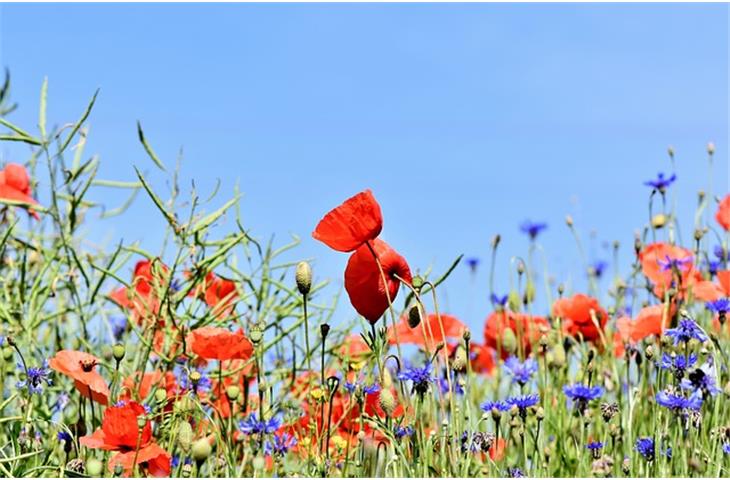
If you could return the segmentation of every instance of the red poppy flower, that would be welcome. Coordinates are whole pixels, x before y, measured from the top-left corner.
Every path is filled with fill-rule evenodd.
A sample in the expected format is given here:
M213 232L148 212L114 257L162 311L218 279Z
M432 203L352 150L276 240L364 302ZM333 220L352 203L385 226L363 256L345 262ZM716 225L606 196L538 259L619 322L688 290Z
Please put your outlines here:
M372 352L360 335L354 334L345 338L342 345L339 350L339 354L341 358L350 364L356 363L364 361L372 355Z
M142 373L138 372L124 379L119 396L120 400L128 401L133 399L141 401L148 397L153 390L162 389L165 391L168 400L175 398L178 392L178 387L174 373L169 371L165 372L158 371Z
M692 287L698 282L702 280L699 272L694 268L692 252L685 248L661 242L657 242L646 246L639 254L639 259L644 275L654 284L654 294L659 298L663 298L667 289L673 286L678 287L680 296L684 295L688 287ZM682 278L675 278L678 270Z
M411 272L406 260L382 240L375 239L371 244L373 250L379 259L387 284L387 293L379 267L368 245L361 246L350 257L345 272L345 288L348 293L351 303L357 312L373 324L379 319L388 308L388 297L392 303L396 297L400 283L396 275L407 282L411 283Z
M720 203L715 217L718 223L722 226L724 230L729 231L730 229L730 194L727 194Z
M553 315L561 318L563 331L567 334L577 338L579 334L586 341L594 341L600 337L599 329L593 319L592 312L601 330L602 330L608 319L608 315L595 298L582 294L577 294L570 298L562 298L557 300L553 305Z
M502 346L504 336L507 329L511 330L521 346L525 354L529 354L533 345L538 341L542 334L548 331L550 327L546 318L527 314L504 310L494 312L486 319L484 329L485 345L497 351L501 352L502 359L506 359L511 353Z
M106 382L94 368L100 361L94 356L84 352L68 350L63 350L56 353L54 357L50 359L49 366L53 369L72 378L76 387L81 394L87 398L91 398L96 402L103 405L107 405L110 392Z
M461 338L464 332L467 328L465 324L455 317L447 314L429 314L419 325L414 328L410 328L408 321L408 315L407 313L402 316L395 329L392 326L388 328L388 340L391 345L396 345L396 340L402 344L413 344L421 346L431 351L439 343Z
M665 317L665 305L660 304L643 308L639 313L636 318L632 319L628 316L624 316L617 319L616 324L617 331L614 335L614 352L617 357L623 356L625 343L635 344L652 335L661 336L666 328L667 328L672 317L676 311L676 307L672 304Z
M15 201L37 206L38 202L31 196L30 178L25 167L21 165L13 163L8 163L0 173L0 199ZM27 210L34 218L39 219L38 213L30 208Z
M342 204L325 215L316 227L311 236L324 243L334 250L345 252L350 252L356 250L366 242L374 240L381 233L383 220L380 207L370 190L366 190L348 199Z
M187 336L187 341L190 345L193 352L198 355L206 359L225 360L230 360L234 359L247 360L253 353L253 346L244 334L243 330L241 329L234 333L223 328L213 327L203 327L194 330Z
M153 260L140 260L135 266L132 284L133 288L129 289L124 287L117 289L110 294L110 298L121 307L132 311L133 316L139 325L144 318L157 317L159 312L159 301L156 294L157 289L161 288L164 284L165 279L163 277L169 270L167 266L158 261L158 266L153 266Z
M707 302L711 302L723 298L730 297L730 270L723 271L717 271L717 283L710 281L702 281L697 283L692 290L695 297L700 300Z
M190 296L201 297L213 311L214 315L219 318L227 317L232 313L237 293L235 284L233 281L219 277L214 272L209 272L205 278L203 284L191 291Z
M112 406L105 410L101 428L96 430L92 435L81 437L79 441L81 445L91 448L119 452L110 458L108 465L109 470L113 471L116 465L120 464L124 469L125 477L133 473L135 462L147 474L159 477L170 476L171 458L169 454L153 441L151 425L148 420L140 431L137 418L145 414L144 407L136 402L130 401L118 406Z

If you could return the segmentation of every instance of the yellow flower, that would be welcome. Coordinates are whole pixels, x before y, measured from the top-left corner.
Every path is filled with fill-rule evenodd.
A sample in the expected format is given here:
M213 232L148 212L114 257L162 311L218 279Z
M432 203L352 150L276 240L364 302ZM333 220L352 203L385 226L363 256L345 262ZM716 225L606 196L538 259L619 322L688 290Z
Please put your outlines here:
M310 395L313 399L318 400L322 399L325 395L324 389L317 387L310 392Z

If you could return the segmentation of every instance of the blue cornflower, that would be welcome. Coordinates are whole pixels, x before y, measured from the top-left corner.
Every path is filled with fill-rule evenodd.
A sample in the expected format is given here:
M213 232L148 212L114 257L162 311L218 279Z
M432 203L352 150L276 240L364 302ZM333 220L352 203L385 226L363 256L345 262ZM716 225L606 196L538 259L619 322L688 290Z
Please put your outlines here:
M363 381L358 380L354 382L345 382L344 386L345 390L352 394L353 394L359 385L362 389L363 394L369 394L376 393L380 391L380 386L376 383L369 385L365 385Z
M676 411L692 410L699 411L702 405L702 397L700 392L696 391L688 398L685 397L677 393L664 391L657 393L656 398L657 404L669 409Z
M720 245L716 245L713 250L714 255L719 259L717 260L723 261L730 260L730 251L729 251L725 249Z
M72 442L72 437L67 431L63 430L62 430L58 432L57 436L57 440L60 442L67 443Z
M664 172L659 172L656 180L651 180L644 182L644 185L653 187L655 189L663 193L676 179L676 174L673 174L669 177L665 178Z
M600 458L602 447L603 449L604 445L602 442L597 442L593 441L595 442L591 442L586 445L586 449L590 451L593 458L596 459Z
M472 271L475 271L478 266L480 262L479 258L475 257L471 257L466 260L467 264Z
M521 231L529 236L532 241L543 231L547 229L548 225L542 222L533 222L529 220L525 220L520 226Z
M682 258L672 258L668 255L665 255L665 260L657 259L657 262L661 268L662 271L676 270L681 272L688 269L691 265L693 260L693 256L689 256Z
M173 455L171 458L171 468L174 469L178 466L180 462L180 458L179 455ZM192 459L189 457L185 457L183 465L188 465L192 464Z
M176 293L180 291L181 287L180 281L177 279L173 279L171 283L170 284L170 290L174 293Z
M586 408L589 402L600 397L604 391L602 387L598 386L591 387L581 384L576 384L572 385L567 385L562 388L566 396L575 403L577 410L582 413Z
M707 265L708 273L712 276L716 275L717 273L720 269L722 265L722 261L715 261L711 260L706 263L708 264Z
M522 362L515 356L511 356L505 361L504 365L512 379L513 383L517 383L522 386L523 386L529 382L533 374L538 371L538 363L533 358L529 358Z
M267 455L283 456L287 454L290 449L297 444L296 438L286 433L282 433L281 435L275 434L272 441L268 440L264 443L264 453Z
M722 450L724 453L730 455L730 443L727 443L723 445Z
M680 387L684 389L698 391L702 392L704 398L707 396L714 396L721 392L721 390L716 384L716 377L714 373L714 368L709 361L701 367L694 370L689 374L688 378L683 378L680 383Z
M511 407L515 406L519 409L519 413L524 422L527 414L527 408L531 407L535 405L539 402L540 398L538 394L529 394L520 396L508 398L505 403Z
M490 295L490 299L493 304L493 305L502 307L506 306L506 305L508 301L508 295L499 296L499 295L493 293Z
M677 378L683 377L686 370L694 365L697 361L697 354L690 354L688 358L680 354L671 355L663 352L661 359L660 366L663 369L667 369L672 370Z
M275 432L281 425L281 419L275 416L271 418L267 421L263 420L259 420L256 413L252 413L244 420L239 421L239 429L245 434L249 435L262 433L267 434Z
M730 299L726 298L722 298L711 302L706 303L707 309L715 313L723 315L730 312Z
M485 412L490 413L494 409L504 412L509 410L510 406L504 402L498 401L487 401L482 403L480 407Z
M602 260L596 260L591 266L591 271L594 276L595 274L595 277L600 278L608 267L609 266L607 262Z
M414 431L414 429L410 426L403 427L401 426L395 426L393 430L394 435L396 439L401 439L405 437L409 437L413 435Z
M414 367L401 371L397 376L398 379L402 381L412 381L412 391L422 396L428 391L430 384L436 381L436 378L432 376L431 371L432 364L428 361L422 368Z
M647 461L653 461L655 457L655 446L654 439L650 437L643 437L637 439L635 445L635 450Z
M666 335L672 337L674 340L674 345L681 343L685 343L692 339L695 339L701 342L705 342L708 338L706 334L702 330L692 319L684 318L679 321L679 325L677 327L666 330Z
M121 341L122 337L126 331L128 323L126 317L122 316L115 316L110 319L112 334L114 341Z
M511 478L524 478L524 474L520 468L516 467L510 467L512 468L508 468L507 473L508 477Z
M43 391L43 385L45 382L48 386L52 385L52 381L49 376L51 372L48 366L48 360L44 360L41 367L32 367L27 369L27 379L16 382L16 387L20 389L27 388L31 394L41 394ZM18 365L19 369L23 369L23 365Z

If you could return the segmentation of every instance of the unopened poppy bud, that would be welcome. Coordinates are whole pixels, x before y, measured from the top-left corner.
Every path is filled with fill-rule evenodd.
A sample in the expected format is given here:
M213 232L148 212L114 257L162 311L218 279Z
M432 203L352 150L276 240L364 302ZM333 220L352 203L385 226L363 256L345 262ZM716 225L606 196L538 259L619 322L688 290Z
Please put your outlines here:
M263 470L265 467L265 459L263 456L259 455L255 457L254 458L252 462L252 463L254 470L259 471Z
M565 365L566 361L566 353L563 345L558 343L551 351L548 358L550 365L556 368L561 368Z
M117 344L112 348L112 352L114 359L118 362L119 362L124 358L126 351L125 346L122 344Z
M520 307L521 301L519 293L515 290L511 290L508 295L508 306L510 310L515 311L519 311Z
M408 324L410 328L416 328L420 324L421 320L421 311L419 305L415 304L409 309L408 314Z
M387 389L380 390L380 408L382 408L386 416L390 417L395 410L396 404L395 398L389 388L385 388Z
M704 231L701 229L695 229L694 232L694 238L696 241L700 241L703 237L704 235Z
M545 417L545 412L543 408L544 407L538 407L536 411L536 417L538 421L542 421Z
M514 353L517 348L517 339L514 332L511 328L504 328L501 342L501 346L504 351L508 353Z
M492 248L495 249L496 249L499 244L501 240L501 235L499 234L497 234L493 237L492 242Z
M330 328L329 324L325 323L322 323L320 326L320 332L323 339L327 339L326 338L330 330Z
M296 269L295 278L297 287L299 291L302 295L306 295L310 292L312 280L312 272L311 267L308 262L302 261L297 264Z
M257 326L253 326L250 331L249 334L249 338L254 345L256 345L260 343L263 337L263 334L262 329Z
M572 227L574 222L572 216L568 215L566 215L565 221L567 226L570 227Z
M667 219L666 215L665 215L661 213L654 215L652 219L652 225L655 229L659 229L665 226L666 225Z
M166 390L162 389L157 389L154 394L155 398L158 403L162 403L166 401L167 399L167 394Z
M453 356L452 364L452 368L454 371L461 372L465 370L467 364L466 351L463 346L459 345L456 349Z
M707 145L707 151L709 155L713 155L715 152L715 145L713 142L709 142Z
M143 429L146 425L147 424L147 420L145 416L140 416L138 417L137 418L137 424L139 429Z
M100 477L103 469L103 463L97 459L92 457L87 460L85 465L85 469L86 473L89 477Z
M183 421L179 424L177 441L180 448L185 454L189 453L191 448L194 435L193 430L191 424L187 421Z
M526 305L532 303L535 297L535 287L533 282L530 281L526 283L524 295L523 302Z
M210 456L212 452L212 448L207 438L204 437L196 441L192 446L191 452L194 460L199 463L204 461Z
M238 398L240 394L240 389L239 387L235 385L230 386L226 388L226 393L227 397L230 402L235 402Z
M122 474L124 470L124 468L122 464L120 463L116 463L113 470L113 473L115 477L120 477Z

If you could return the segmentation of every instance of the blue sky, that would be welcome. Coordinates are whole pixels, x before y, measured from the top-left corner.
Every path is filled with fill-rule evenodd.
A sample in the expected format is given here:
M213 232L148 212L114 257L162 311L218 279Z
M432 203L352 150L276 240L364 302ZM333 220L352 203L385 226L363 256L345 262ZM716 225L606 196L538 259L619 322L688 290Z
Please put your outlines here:
M282 245L292 233L303 237L295 258L313 257L317 277L333 279L333 293L340 284L347 256L329 250L308 236L321 215L350 195L370 187L382 205L385 218L383 237L405 256L414 269L443 271L460 252L487 260L491 236L503 235L496 289L506 291L509 257L526 254L528 241L517 226L528 217L551 225L540 240L557 281L582 278L580 259L563 219L571 213L591 259L611 259L605 243L620 240L622 265L629 265L633 235L646 221L648 190L642 182L670 168L666 150L671 143L677 152L677 195L680 218L689 237L697 190L707 186L706 142L716 142L715 190L728 191L728 5L365 4L271 5L9 4L0 6L0 64L11 69L14 81L13 96L21 107L10 119L30 129L36 126L39 90L44 76L49 78L49 119L59 124L77 119L95 88L102 89L92 117L88 152L101 155L103 179L134 180L133 164L146 169L156 187L165 192L165 177L154 169L136 140L135 122L140 119L156 152L170 166L183 148L183 178L207 192L221 179L221 194L231 194L237 180L245 194L242 205L245 222L262 239L274 234ZM89 237L139 240L151 250L159 249L162 223L149 201L140 194L133 208L120 218L93 223ZM474 278L463 265L442 291L442 305L478 329L488 312L486 262ZM25 161L25 152L14 146L0 146L1 161ZM97 190L96 197L119 203L124 195ZM338 314L345 319L354 315L345 300ZM224 203L222 195L210 208Z

